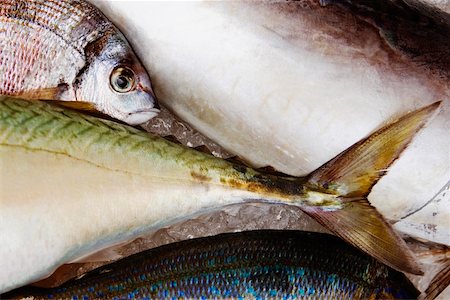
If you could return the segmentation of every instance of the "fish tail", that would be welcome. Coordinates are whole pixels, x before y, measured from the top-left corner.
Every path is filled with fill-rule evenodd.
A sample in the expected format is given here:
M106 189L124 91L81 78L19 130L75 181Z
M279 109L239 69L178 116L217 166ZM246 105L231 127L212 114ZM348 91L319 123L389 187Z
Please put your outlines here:
M341 204L340 209L331 209L325 204L308 205L302 208L305 212L338 236L382 262L398 270L418 275L423 274L412 253L404 241L368 201L367 197L375 183L386 173L388 168L408 145L417 132L436 111L440 105L439 101L428 106L412 112L378 130L340 154L309 175L306 179L306 189L315 195L320 194L337 198Z
M437 298L450 284L450 259L446 259L444 265L438 273L434 276L426 290L419 296L419 300L429 300Z

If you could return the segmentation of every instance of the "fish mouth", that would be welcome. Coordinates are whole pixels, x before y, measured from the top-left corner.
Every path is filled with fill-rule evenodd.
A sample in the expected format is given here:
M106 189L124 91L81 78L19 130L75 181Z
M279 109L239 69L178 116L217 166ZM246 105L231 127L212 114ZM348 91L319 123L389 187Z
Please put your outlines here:
M139 125L144 123L148 121L158 115L160 111L160 109L154 107L154 108L142 110L137 111L126 114L128 115L122 120L125 122L131 125Z

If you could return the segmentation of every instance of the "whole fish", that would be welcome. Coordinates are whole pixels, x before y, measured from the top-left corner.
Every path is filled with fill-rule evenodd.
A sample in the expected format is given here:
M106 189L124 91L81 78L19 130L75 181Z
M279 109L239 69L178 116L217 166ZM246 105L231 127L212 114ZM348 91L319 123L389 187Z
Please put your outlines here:
M227 205L252 201L294 205L318 221L328 229L365 252L394 268L415 274L423 274L406 244L366 199L373 186L410 142L415 134L439 107L439 102L410 113L380 129L343 152L306 177L281 177L263 173L187 148L127 126L77 113L36 101L32 102L4 97L0 102L0 245L0 292L4 292L50 275L54 269L65 263L81 259L95 252L135 238L149 231L203 213L220 209Z
M375 187L370 196L369 201L404 234L450 246L450 233L448 229L450 193L441 201L431 201L450 180L450 143L448 136L450 125L450 18L448 14L415 0L335 1L304 0L300 1L250 1L142 2L92 1L109 17L118 20L117 24L136 44L136 50L153 79L154 88L160 102L205 135L255 167L271 166L281 172L296 176L306 175L375 129L386 120L438 100L444 100L443 109L434 121L404 154L403 159L392 167L389 174Z
M94 109L130 124L138 124L146 122L157 114L159 110L153 94L149 77L124 36L96 7L82 0L0 0L0 94L18 96L31 99L56 100L61 104L86 110Z
M225 234L175 243L142 252L94 271L82 278L53 289L23 289L4 295L7 299L19 296L35 299L95 299L99 298L118 299L169 299L192 298L198 299L215 298L300 299L304 298L361 299L416 299L419 293L404 275L382 264L331 235L298 231L249 231L239 233Z

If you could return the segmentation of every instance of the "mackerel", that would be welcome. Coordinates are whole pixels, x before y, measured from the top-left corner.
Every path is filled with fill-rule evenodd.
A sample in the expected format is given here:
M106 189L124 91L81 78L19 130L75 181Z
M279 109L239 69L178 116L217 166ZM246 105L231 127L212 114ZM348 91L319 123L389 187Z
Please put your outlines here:
M393 268L415 274L423 273L406 244L367 200L367 196L376 182L386 173L387 169L411 141L415 134L439 106L439 102L410 113L387 125L352 146L306 177L277 176L266 174L178 145L128 126L84 115L43 103L7 98L0 100L0 171L1 178L0 203L0 292L4 292L50 275L58 266L87 256L95 252L135 238L147 232L205 212L218 210L227 205L251 201L293 205L305 212L338 236Z

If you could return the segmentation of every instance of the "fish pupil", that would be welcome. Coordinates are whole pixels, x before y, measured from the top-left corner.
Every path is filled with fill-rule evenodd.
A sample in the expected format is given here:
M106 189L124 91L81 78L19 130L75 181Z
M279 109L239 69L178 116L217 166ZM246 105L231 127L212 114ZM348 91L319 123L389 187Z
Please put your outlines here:
M119 88L124 89L126 89L130 84L130 82L127 77L126 77L122 75L121 75L117 77L116 84Z
M134 72L130 69L125 67L117 67L112 71L110 80L111 86L116 92L123 93L131 91L134 88L135 78Z

